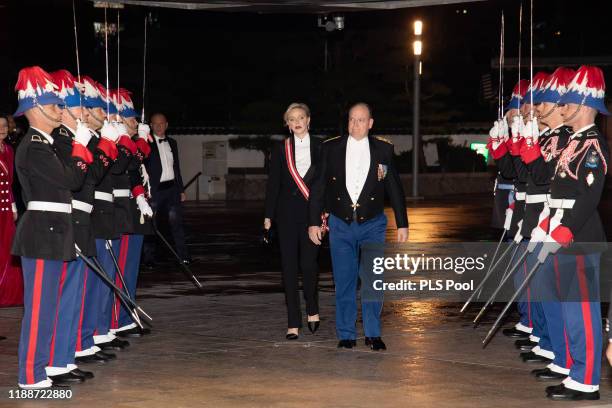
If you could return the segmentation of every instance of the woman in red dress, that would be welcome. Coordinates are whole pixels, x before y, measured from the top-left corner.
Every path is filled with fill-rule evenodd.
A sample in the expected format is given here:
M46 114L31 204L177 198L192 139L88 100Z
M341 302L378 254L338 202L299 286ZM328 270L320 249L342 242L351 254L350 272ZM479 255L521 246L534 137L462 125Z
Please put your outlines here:
M19 258L11 255L11 248L13 239L15 232L15 222L17 219L17 210L13 196L12 190L14 161L14 152L7 142L9 125L7 117L0 115L0 307L23 305L23 278Z

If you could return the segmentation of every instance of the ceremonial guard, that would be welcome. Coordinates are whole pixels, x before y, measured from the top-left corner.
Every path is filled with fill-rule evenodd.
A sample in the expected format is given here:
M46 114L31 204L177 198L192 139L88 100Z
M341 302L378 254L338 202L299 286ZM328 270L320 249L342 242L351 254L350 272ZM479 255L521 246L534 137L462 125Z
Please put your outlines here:
M51 345L58 304L58 294L62 277L66 272L67 262L75 260L74 235L72 221L71 190L77 188L83 178L92 159L91 154L85 146L89 140L77 138L72 146L70 163L66 163L59 158L54 145L53 130L60 126L62 114L60 106L65 102L57 96L56 88L50 75L39 67L30 67L20 70L16 87L19 103L15 116L25 115L29 122L30 127L19 146L16 155L16 170L21 184L23 196L27 209L18 226L13 244L13 254L21 256L24 279L24 314L19 349L19 386L23 388L47 388L52 386L52 373L47 373L45 369L50 360ZM69 384L59 375L54 382L56 386Z
M82 261L78 258L64 264L59 291L59 301L56 313L50 355L49 365L46 370L50 378L55 382L60 379L66 382L83 382L86 376L92 378L92 374L78 369L74 362L76 343L76 335L80 306L80 295L83 283L83 274ZM73 77L68 71L60 70L51 74L64 107L61 116L61 125L53 131L54 149L57 155L66 165L70 165L72 146L76 142L87 147L92 135L86 125L87 119L87 113L83 107L81 101L80 92ZM80 234L75 226L79 223L79 217L74 198L72 204L72 219L75 241L78 246ZM73 185L72 192L81 190L85 179L90 170L88 167L87 171L77 173L80 177ZM87 153L91 158L90 168L94 165L91 153L88 149Z
M91 215L94 211L96 186L104 179L117 155L116 140L118 136L111 125L104 126L103 102L96 85L95 81L88 77L83 77L78 85L82 90L81 102L87 110L89 129L93 136L88 147L94 153L94 164L89 172L81 189L73 193L74 226L77 244L83 254L91 259L97 257L96 242ZM80 299L80 310L76 336L76 348L75 357L82 362L106 361L107 357L103 354L95 354L100 352L101 348L95 345L93 336L97 326L101 303L100 295L101 287L106 285L99 276L95 273L80 260L84 273L82 291ZM99 343L106 349L110 348L107 343ZM102 129L102 136L95 131Z
M511 153L513 157L517 173L526 174L525 198L523 216L518 222L519 228L514 237L514 243L518 245L516 253L521 255L515 259L522 259L522 262L518 263L517 270L510 271L514 276L515 287L519 287L525 278L527 273L536 262L536 255L531 256L533 248L527 244L531 241L532 230L538 225L538 217L542 211L548 190L548 186L540 186L535 183L528 167L521 154L524 147L533 145L540 135L546 132L545 126L539 124L536 118L535 106L538 91L547 81L550 74L543 72L538 72L533 76L527 92L521 102L521 117L517 118L519 124L518 137L512 139ZM519 340L516 345L520 349L527 350L519 356L526 362L549 362L552 358L552 353L542 309L533 292L531 284L527 286L523 300L526 304L532 331L528 338Z
M529 87L529 81L523 79L518 82L514 88L509 102L504 109L506 111L505 118L496 122L490 133L488 147L496 163L500 175L505 179L514 181L513 189L508 198L509 203L505 212L504 230L507 238L512 242L520 228L519 223L523 216L526 191L527 169L520 163L520 147L517 143L520 136L520 127L522 120L519 109L522 101ZM528 302L520 301L518 305L520 320L514 327L503 331L504 335L516 338L528 338L532 331L532 324ZM509 134L508 129L508 119L512 125Z
M407 241L408 223L403 188L394 161L394 149L392 143L369 135L374 122L369 105L360 103L353 106L349 112L348 124L349 136L337 137L323 143L319 168L311 189L309 208L309 237L318 246L322 237L321 214L329 213L330 246L336 297L336 332L339 340L338 347L353 348L356 344L357 301L356 297L357 279L361 276L362 309L366 345L375 350L385 350L386 346L381 337L382 292L373 290L368 272L360 269L360 249L364 243L384 244L387 219L384 213L384 195L388 194L395 214L398 242Z
M601 309L599 299L599 266L601 253L606 247L606 238L597 208L604 186L609 152L606 140L594 123L597 113L609 114L604 104L605 88L603 73L598 67L583 66L578 69L567 90L559 102L564 123L572 128L573 133L565 149L561 152L551 184L548 202L551 212L549 231L543 247L538 256L540 262L548 263L557 260L559 269L563 319L571 363L567 378L559 385L547 387L546 391L549 398L559 400L599 400L599 385L601 364L602 340ZM557 258L549 256L558 251Z
M93 206L95 184L104 177L117 153L114 140L91 138L93 133L85 125L90 121L87 105L91 105L92 99L85 97L83 84L76 81L74 77L66 70L61 70L51 74L59 90L59 94L65 103L62 119L62 125L55 131L57 150L64 159L75 138L90 136L88 147L93 156L93 160L80 187L73 191L72 205L73 209L72 217L76 244L81 254L87 257L95 257L96 253L94 240L91 228L91 213ZM70 278L63 281L55 333L57 340L69 339L61 343L53 342L57 349L52 355L53 366L61 369L63 361L67 362L73 381L77 382L86 378L93 378L93 374L79 370L74 363L77 349L82 352L82 320L85 316L83 312L87 286L92 293L91 275L80 255L76 260L68 264L66 275ZM86 328L87 337L85 337L86 349L93 346L93 331ZM92 326L88 315L87 328ZM78 282L74 289L73 284Z
M98 183L95 187L94 196L94 207L92 211L91 218L96 244L96 252L98 261L111 280L115 279L116 268L110 253L112 247L117 254L119 247L119 235L116 230L112 169L118 166L123 168L129 164L129 157L122 153L122 148L118 145L118 154L116 160L110 165L110 169ZM97 285L99 289L98 297L99 301L96 327L93 338L96 347L108 350L125 348L128 344L119 342L115 335L110 332L110 327L114 298L113 289L101 280ZM102 109L104 113L105 120L101 130L102 137L112 140L120 140L119 134L115 126L110 122L110 118L117 114L117 109L108 91L101 84L95 83L102 101ZM77 358L77 361L104 363L117 357L115 354L102 351L98 351L93 354ZM100 113L99 109L90 110L94 120L98 121Z
M117 276L116 283L119 288L123 288L124 280L131 298L135 300L135 295L142 251L144 233L151 234L150 222L153 212L146 199L143 179L144 169L143 162L150 153L150 148L148 144L150 133L148 126L144 124L138 124L136 112L128 90L120 89L114 95L119 110L118 114L121 119L121 129L122 139L126 134L131 143L130 148L126 147L129 141L120 139L120 143L129 150L131 157L129 164L123 173L114 173L115 186L123 188L128 187L127 201L121 194L117 195L118 189L114 190L117 204L121 204L120 210L116 209L116 214L124 212L129 218L129 224L116 224L122 228L119 255L119 266L123 279ZM131 312L122 305L118 296L115 296L111 326L111 331L119 337L138 337L149 332L138 327L131 317Z
M542 130L539 137L526 137L521 150L521 158L528 167L529 175L527 206L523 226L527 225L531 228L530 241L527 247L530 254L526 263L528 270L537 262L536 256L540 252L535 250L543 240L548 232L550 211L547 200L550 189L550 184L558 158L568 141L572 130L564 125L557 104L573 77L575 71L561 66L548 79L540 84L533 97L533 101L536 106L538 123ZM517 347L524 349L532 348L530 353L523 353L523 359L527 362L541 362L550 363L547 368L531 371L539 380L558 379L562 374L555 371L565 367L567 353L559 302L552 302L547 292L555 292L558 286L557 273L553 263L546 264L549 268L542 267L535 276L530 285L534 290L532 294L537 300L538 312L534 321L534 336L537 331L538 337L531 336L529 340L520 340L516 342Z

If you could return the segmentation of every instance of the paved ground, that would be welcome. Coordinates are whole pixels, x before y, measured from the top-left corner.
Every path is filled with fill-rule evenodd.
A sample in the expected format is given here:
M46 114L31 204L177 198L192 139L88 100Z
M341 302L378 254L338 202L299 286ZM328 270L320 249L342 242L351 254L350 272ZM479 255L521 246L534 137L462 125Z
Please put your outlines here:
M334 302L328 254L323 250L320 292L322 325L317 335L303 334L297 342L284 341L286 319L277 254L261 249L257 243L262 203L208 203L187 208L187 221L192 252L199 260L192 268L205 284L207 293L199 296L170 261L161 261L155 269L143 271L139 292L140 304L155 318L153 334L133 341L129 350L119 353L118 360L104 366L82 366L95 371L96 378L73 388L74 395L71 401L20 401L7 399L8 389L15 385L17 367L16 354L21 308L0 309L0 333L10 336L0 346L0 407L84 406L89 407L345 407L515 407L565 405L546 400L544 390L547 383L538 383L529 376L530 369L537 368L520 362L510 340L497 336L486 350L482 350L479 343L489 325L473 330L467 318L458 315L458 305L453 303L398 301L385 303L383 334L389 350L382 353L369 351L361 341L354 351L337 350L334 332ZM487 197L469 199L461 198L410 203L411 240L425 242L463 240L473 236L494 240L496 235L488 229L489 210ZM570 406L612 406L609 372L605 366L601 401Z

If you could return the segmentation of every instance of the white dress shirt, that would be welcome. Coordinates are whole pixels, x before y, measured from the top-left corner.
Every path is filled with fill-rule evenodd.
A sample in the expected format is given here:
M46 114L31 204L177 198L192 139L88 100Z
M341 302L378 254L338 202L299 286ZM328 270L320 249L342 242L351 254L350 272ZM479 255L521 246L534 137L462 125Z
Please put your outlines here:
M159 151L162 170L160 180L162 182L174 180L175 176L174 174L173 163L174 165L172 151L170 145L168 141L161 142L162 138L155 135L154 136Z
M348 137L346 152L346 163L345 167L346 175L346 187L353 203L356 204L363 188L370 168L370 155L369 142L367 136L360 140L356 140L351 136Z
M310 144L310 137L307 133L303 139L301 139L294 135L295 153L295 164L300 177L304 177L311 165Z

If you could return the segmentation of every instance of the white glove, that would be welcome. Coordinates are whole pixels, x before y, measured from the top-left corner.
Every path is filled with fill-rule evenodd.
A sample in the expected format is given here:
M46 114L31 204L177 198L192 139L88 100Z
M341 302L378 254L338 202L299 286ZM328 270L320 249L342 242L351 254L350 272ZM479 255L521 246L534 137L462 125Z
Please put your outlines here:
M511 223L513 214L513 207L510 207L510 206L505 210L505 214L504 229L507 231L509 231L511 227Z
M144 164L141 164L140 169L141 169L141 173L143 184L143 186L145 186L149 185L149 181L150 179L148 173Z
M101 130L101 134L102 138L106 139L114 143L116 143L119 138L119 133L118 133L116 128L112 125L106 121L105 120L103 126Z
M151 142L152 140L150 134L150 126L144 123L139 123L138 126L138 137L142 139L147 142Z
M507 140L509 136L509 131L507 122L505 118L499 120L499 137L503 142L507 141Z
M546 203L545 203L544 207L540 214L538 218L538 223L531 233L531 237L530 241L528 245L528 250L530 253L533 252L537 244L543 242L546 238L548 234L549 225L550 221L550 209Z
M113 125L117 131L120 137L125 135L129 137L127 128L125 124L121 122L113 122Z
M85 147L87 147L88 144L92 136L91 132L89 130L86 124L85 124L79 120L77 120L77 126L76 130L75 141Z
M524 237L521 234L522 224L523 220L520 220L517 224L517 231L513 239L515 243L520 244L522 241Z
M145 195L140 195L136 197L136 202L139 209L142 214L146 216L151 217L153 216L153 212L150 206L144 196Z
M516 139L518 139L519 138L524 127L524 124L521 117L517 115L512 118L511 129L511 136Z
M537 118L534 116L531 121L531 130L533 142L536 143L540 134Z
M495 121L493 126L490 130L489 132L489 136L493 139L498 139L499 137L500 130L499 127L499 121Z
M526 139L526 141L529 146L533 145L533 122L529 119L522 130L521 135L522 136Z
M538 255L538 261L543 264L548 256L549 255L553 255L561 248L561 244L560 244L550 237L548 234L542 245L542 247Z

